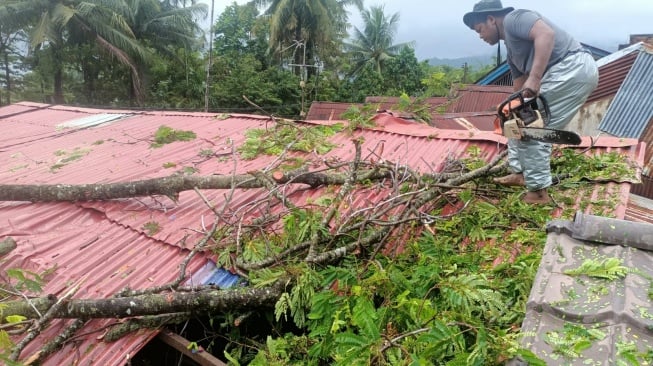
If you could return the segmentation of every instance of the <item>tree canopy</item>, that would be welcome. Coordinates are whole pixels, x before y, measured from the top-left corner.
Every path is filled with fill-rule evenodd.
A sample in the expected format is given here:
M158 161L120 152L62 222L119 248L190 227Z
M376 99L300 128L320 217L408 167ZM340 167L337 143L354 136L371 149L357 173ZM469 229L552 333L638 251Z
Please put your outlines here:
M365 9L359 0L284 1L258 0L242 5L230 4L217 18L208 33L201 26L206 20L208 5L193 1L146 0L140 1L102 0L49 1L43 0L5 0L0 3L0 60L3 64L4 101L27 100L50 103L69 103L97 106L131 106L191 109L201 108L208 89L209 110L220 111L232 110L253 113L273 113L296 118L305 113L311 101L362 102L368 94L422 97L446 95L449 87L462 80L457 69L442 70L417 60L411 43L394 43L399 14L385 14L381 5ZM364 27L350 29L349 18L351 11L361 11ZM213 37L215 46L209 59L206 37ZM243 96L256 103L257 107L244 100Z

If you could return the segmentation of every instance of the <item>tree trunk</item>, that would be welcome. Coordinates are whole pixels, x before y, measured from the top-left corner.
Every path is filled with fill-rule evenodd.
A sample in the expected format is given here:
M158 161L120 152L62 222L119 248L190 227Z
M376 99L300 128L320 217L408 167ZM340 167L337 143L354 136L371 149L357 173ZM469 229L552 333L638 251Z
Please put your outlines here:
M8 49L4 54L5 77L6 85L6 93L7 91L6 103L7 105L11 104L11 92L12 88L11 79L11 74L9 64L9 60Z
M179 192L196 189L230 189L233 185L238 188L248 189L266 186L253 175L230 175L192 176L174 175L165 177L139 181L120 183L72 185L64 184L42 185L0 185L0 201L21 201L42 202L65 201L89 201L160 195L165 195L176 201ZM291 172L276 172L271 176L276 182L281 184L290 182L302 184L307 184L313 188L324 185L342 185L347 176L335 173L331 174ZM360 172L358 181L380 179L388 176L388 172L373 170Z
M102 318L120 318L171 313L205 314L209 312L215 312L274 307L274 305L283 292L283 288L280 281L276 286L264 288L242 288L223 290L212 289L188 292L178 292L140 295L131 297L100 299L77 299L61 300L65 303L57 309L52 318L77 318L81 319ZM3 303L3 314L19 315L32 319L39 319L39 314L34 310L37 309L42 314L48 311L59 300L53 295L41 298L31 299L31 304L26 301L13 301ZM0 323L5 321L4 317Z
M65 100L63 90L63 74L62 65L55 66L54 79L54 86L53 84L54 91L53 100L54 104L64 104Z

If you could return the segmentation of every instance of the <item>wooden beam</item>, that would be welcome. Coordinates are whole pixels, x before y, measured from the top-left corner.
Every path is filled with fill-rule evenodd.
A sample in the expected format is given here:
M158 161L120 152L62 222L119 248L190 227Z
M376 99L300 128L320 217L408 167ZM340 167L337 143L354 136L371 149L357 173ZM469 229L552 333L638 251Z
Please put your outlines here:
M193 353L187 347L191 342L183 337L166 329L164 329L159 333L158 338L162 341L180 352L197 363L202 366L227 366L227 364L223 362L208 352L204 351L204 352Z

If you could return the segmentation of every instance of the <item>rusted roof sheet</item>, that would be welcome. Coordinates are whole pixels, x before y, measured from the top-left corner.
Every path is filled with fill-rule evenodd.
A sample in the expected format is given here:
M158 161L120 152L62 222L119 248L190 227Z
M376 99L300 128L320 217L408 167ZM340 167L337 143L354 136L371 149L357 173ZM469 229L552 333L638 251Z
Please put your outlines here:
M270 127L274 122L267 117L244 115L223 116L209 113L117 111L21 103L0 109L3 134L0 138L0 184L67 183L72 184L122 182L167 176L192 169L199 175L220 174L242 174L267 167L278 158L273 156L264 156L251 160L240 159L234 149L243 143L247 129ZM56 266L45 287L45 292L60 295L73 283L82 283L76 298L109 297L127 286L137 289L168 283L177 277L179 264L215 219L215 214L195 192L181 192L176 203L165 197L135 198L96 202L69 203L0 202L0 236L14 236L19 247L4 260L3 268L19 267L39 272ZM484 157L489 160L505 148L505 138L486 131L440 129L383 114L378 117L376 128L355 132L364 138L363 152L380 154L383 159L400 162L422 172L437 172L444 168L447 158L464 156L471 145L480 148ZM79 364L121 365L155 334L139 332L111 344L101 341L102 330L112 320L90 321L79 333L87 334L50 357L44 365ZM228 222L241 218L251 219L257 212L243 213L242 208L253 205L267 195L265 191L238 189L220 217ZM639 162L643 159L642 147L634 140L600 137L592 151L620 151ZM198 135L194 141L170 143L159 148L150 147L155 131L163 125L180 130L191 130ZM626 209L630 183L599 185L591 194L592 199L603 196L620 197L620 202L611 214L622 219ZM350 161L354 156L350 135L343 133L330 138L338 147L323 157ZM124 115L119 119L96 126L57 128L62 124L89 116L112 113ZM23 357L34 354L41 346L61 332L65 322L57 320L23 351ZM352 203L352 207L381 200L384 196L379 190L360 190ZM323 190L298 190L287 192L290 198L299 202L317 198ZM223 207L227 198L221 190L204 190L203 195L217 207ZM200 255L189 264L188 273L198 273L207 267L208 255ZM30 112L10 116L7 110L24 111L32 108ZM202 275L199 277L222 281L222 276ZM160 226L157 232L147 228L152 222ZM589 146L589 139L584 139L582 146Z
M522 346L529 349L549 365L616 365L647 364L642 356L650 352L653 336L650 330L653 326L653 306L647 290L651 286L653 255L653 225L589 215L578 213L572 222L555 220L547 225L548 236L543 255L527 304L526 316L522 326ZM614 266L622 266L620 272L612 277L598 277L608 273L607 268L618 269ZM595 265L594 272L582 269L584 265ZM584 347L575 347L585 341ZM511 361L511 365L522 364Z
M513 84L512 76L510 72L510 68L506 60L495 67L475 82L474 84L483 85L501 85L512 86ZM604 57L610 54L609 52L587 44L581 43L582 46L591 53L592 57L596 60Z
M630 47L614 53L598 60L597 64L599 72L599 82L596 88L588 98L586 103L591 103L607 97L613 97L621 87L638 55L641 44Z
M453 113L469 112L492 111L496 111L496 107L514 92L512 86L482 85L475 85L463 85L460 89L456 90L453 98L453 102L449 103L446 108L446 112Z
M382 109L392 109L392 107L397 105L400 101L401 97L376 96L369 96L365 98L365 103L370 104L380 104ZM431 97L425 99L424 102L429 105L435 107L444 104L448 102L448 97ZM413 100L416 98L410 98Z
M631 194L629 200L625 218L627 220L646 223L653 224L653 200L637 195Z
M493 122L496 117L496 112L492 111L487 111L485 112L474 112L454 113L434 114L432 117L431 125L440 129L446 129L478 131L493 131L494 127Z
M641 138L649 122L653 120L653 93L651 93L651 85L653 85L653 50L648 50L642 46L628 74L622 83L599 126L599 130L606 132L614 136L632 138Z
M367 104L378 104L377 110L386 111L396 110L400 101L400 97L377 97L373 96L366 98L365 103L351 103L333 102L313 101L305 118L306 121L317 120L343 120L342 114L352 106L355 106L360 108ZM444 97L434 97L423 100L434 112L440 106L448 102L448 98Z
M317 101L313 101L310 106L309 110L306 116L306 120L343 120L342 114L349 109L352 105L357 106L362 106L361 104L355 103L326 102Z

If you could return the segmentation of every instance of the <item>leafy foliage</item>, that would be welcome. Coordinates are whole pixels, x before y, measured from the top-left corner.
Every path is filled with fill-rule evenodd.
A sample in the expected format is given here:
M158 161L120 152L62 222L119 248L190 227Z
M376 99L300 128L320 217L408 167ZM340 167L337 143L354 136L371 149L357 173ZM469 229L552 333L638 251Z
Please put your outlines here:
M584 261L580 267L573 269L566 270L564 273L572 276L586 275L586 276L604 279L613 280L625 277L628 272L630 272L628 268L622 265L622 261L618 258L607 258L603 260L588 259Z
M358 128L370 128L375 126L373 119L378 106L374 104L367 104L362 107L359 107L354 105L350 106L342 115L342 117L348 120L347 131L348 133L352 133Z
M290 151L315 152L319 154L324 154L330 151L335 145L326 139L342 129L342 125L328 126L302 126L298 124L290 123L280 123L268 129L250 129L246 131L246 140L238 149L241 155L245 159L252 159L260 154L271 155L278 155L286 151Z
M171 143L177 141L190 141L196 139L196 134L192 131L176 130L170 127L166 126L160 126L155 133L154 137L154 141L150 146L154 148L162 147L163 145Z
M617 354L616 365L621 366L635 366L649 364L653 363L653 347L649 346L643 351L638 348L634 341L623 341L615 343Z
M596 328L588 328L570 323L566 323L561 331L551 331L546 333L545 338L545 342L552 347L554 353L564 356L566 358L572 359L580 357L583 351L591 347L593 341L605 339L606 333Z
M255 354L242 354L242 361L250 357L260 364L280 362L311 364L349 364L406 365L411 364L494 365L516 356L534 365L545 364L536 355L520 346L520 326L525 314L526 304L546 240L545 224L551 219L550 207L525 205L520 198L520 192L504 193L502 200L477 197L472 190L461 190L450 204L464 208L449 216L436 206L430 214L434 219L429 228L405 243L403 252L389 256L378 253L372 261L359 262L356 256L345 257L338 266L310 268L303 265L285 265L285 273L290 275L298 291L285 293L277 303L275 314L277 320L292 321L299 329L292 333L284 333L261 345ZM598 329L576 328L572 323L562 331L549 333L546 340L560 357L576 357L595 341L606 336ZM320 217L303 210L295 210L284 218L284 233L269 242L281 245L279 250L312 237L321 230ZM608 279L619 278L629 271L619 261L607 260L597 263L586 263L575 273ZM481 150L471 148L460 162L465 171L481 166ZM262 270L253 275L258 283L270 283L284 275L284 271ZM288 359L287 349L299 344L300 351ZM560 194L576 195L575 189L560 190Z
M496 266L492 265L496 255L495 249L471 249L472 245L500 238L509 246L530 245L541 249L546 237L540 234L540 226L533 227L531 222L545 223L549 214L512 202L493 205L478 201L462 214L434 223L435 236L426 231L407 246L406 251L396 257L378 256L374 264L363 265L350 258L339 266L316 270L295 268L298 293L285 293L279 301L275 310L276 319L286 319L290 313L296 326L305 327L307 333L294 336L289 333L275 339L276 343L267 342L253 358L258 362L268 361L273 364L281 359L288 360L287 348L305 338L308 344L302 359L305 364L327 363L336 365L355 364L409 364L413 362L428 364L454 364L487 365L517 354L529 355L533 361L538 358L517 346L517 331L525 311L525 305L539 261L539 255L534 254L519 256L512 261ZM307 237L309 233L297 227L299 216L284 219L286 229L301 237ZM501 225L516 226L522 234L506 235ZM308 311L304 314L292 310L301 308L302 303ZM320 291L307 291L307 287L327 289ZM500 212L513 212L514 216L499 215ZM461 247L466 238L475 238ZM527 217L531 220L519 221L518 217ZM301 359L296 353L292 359ZM503 205L513 205L511 210Z
M563 184L572 186L582 180L601 181L607 181L626 182L624 181L639 182L636 174L635 163L629 160L623 155L616 152L601 153L601 154L589 156L584 154L578 154L574 149L558 149L554 154L552 161L552 171L558 174L568 176L563 182Z

